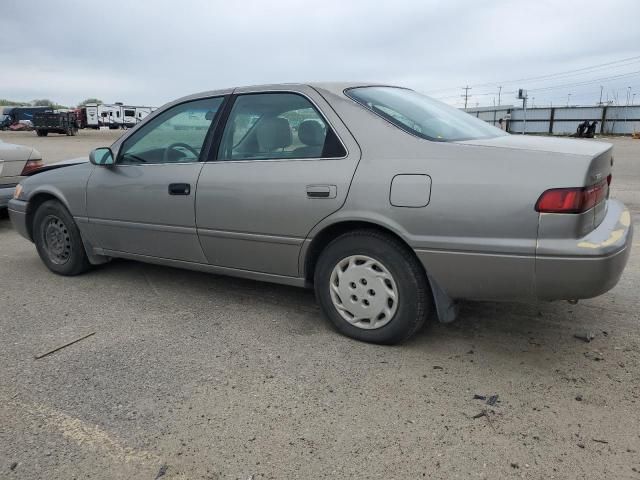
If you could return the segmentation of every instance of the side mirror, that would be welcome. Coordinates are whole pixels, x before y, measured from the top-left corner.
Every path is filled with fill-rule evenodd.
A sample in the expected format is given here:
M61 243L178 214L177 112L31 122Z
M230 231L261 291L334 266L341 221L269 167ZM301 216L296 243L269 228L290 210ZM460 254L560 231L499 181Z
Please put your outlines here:
M92 150L89 156L89 159L92 164L102 166L110 166L115 164L113 154L110 148L106 147L100 147Z

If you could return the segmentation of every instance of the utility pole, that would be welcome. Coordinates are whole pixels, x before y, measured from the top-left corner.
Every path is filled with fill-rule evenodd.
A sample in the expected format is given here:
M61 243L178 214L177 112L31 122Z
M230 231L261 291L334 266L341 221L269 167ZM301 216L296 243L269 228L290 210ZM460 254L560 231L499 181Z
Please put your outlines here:
M599 105L602 106L602 99L603 91L603 87L601 84L600 89L600 96Z
M501 104L501 94L502 86L499 86L498 97L498 106L502 105Z
M626 104L625 111L625 126L627 121L628 115L628 110L629 104L631 100L631 91L632 87L630 86L629 85L627 92Z
M567 103L567 107L569 107L570 100L571 94L571 93L568 94Z
M464 107L466 111L468 101L469 93L468 93L471 88L467 85L466 87L463 87L463 90L465 90L465 93L461 96L464 97Z

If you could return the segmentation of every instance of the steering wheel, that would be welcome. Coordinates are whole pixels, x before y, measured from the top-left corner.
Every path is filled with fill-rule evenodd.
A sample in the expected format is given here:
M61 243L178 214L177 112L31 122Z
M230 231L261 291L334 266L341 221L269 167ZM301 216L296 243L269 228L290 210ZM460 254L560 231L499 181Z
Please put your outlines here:
M171 144L164 150L163 157L163 163L169 163L169 155L171 151L180 148L187 150L192 153L196 159L199 157L199 153L191 146L185 143L181 142L176 142Z

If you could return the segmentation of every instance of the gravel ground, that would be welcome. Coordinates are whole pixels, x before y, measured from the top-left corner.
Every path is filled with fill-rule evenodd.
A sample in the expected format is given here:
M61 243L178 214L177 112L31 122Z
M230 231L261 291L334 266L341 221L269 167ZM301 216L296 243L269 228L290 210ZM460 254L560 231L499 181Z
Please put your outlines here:
M311 291L118 260L79 277L65 278L48 273L31 244L18 236L5 218L0 223L0 478L41 479L152 479L283 478L577 478L640 478L640 347L638 286L640 273L640 242L635 240L629 265L616 289L600 297L577 304L464 302L458 322L448 325L432 324L402 347L382 347L355 342L335 333L321 315ZM86 154L91 147L111 144L118 132L82 132L78 138L2 132L0 139L36 146L50 161ZM640 231L640 141L616 139L614 194L631 207L636 231ZM95 335L38 361L33 357L69 340L96 331ZM596 335L590 344L573 337L587 331ZM498 395L495 405L472 397Z

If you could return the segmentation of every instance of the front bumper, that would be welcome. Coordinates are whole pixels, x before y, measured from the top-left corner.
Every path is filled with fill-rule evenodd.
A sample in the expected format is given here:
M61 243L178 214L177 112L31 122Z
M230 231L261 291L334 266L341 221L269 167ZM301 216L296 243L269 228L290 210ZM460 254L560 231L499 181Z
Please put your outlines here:
M10 219L15 230L27 239L32 240L27 224L27 213L28 203L21 200L13 199L9 200L8 209Z
M0 208L4 208L8 206L9 200L13 198L13 196L15 189L15 184L11 185L4 185L0 186Z
M606 292L615 286L620 278L630 255L633 233L630 213L622 203L616 200L608 200L606 217L596 229L579 239L539 239L535 264L536 294L539 299L548 300L593 298Z

